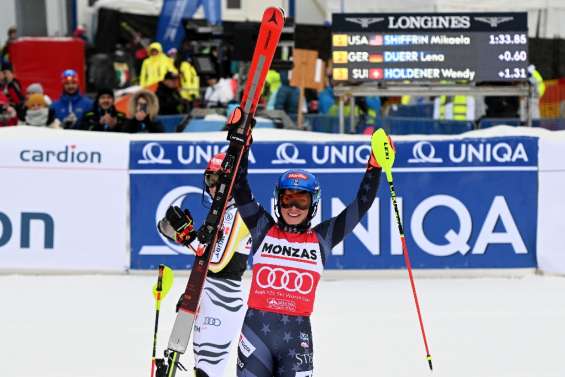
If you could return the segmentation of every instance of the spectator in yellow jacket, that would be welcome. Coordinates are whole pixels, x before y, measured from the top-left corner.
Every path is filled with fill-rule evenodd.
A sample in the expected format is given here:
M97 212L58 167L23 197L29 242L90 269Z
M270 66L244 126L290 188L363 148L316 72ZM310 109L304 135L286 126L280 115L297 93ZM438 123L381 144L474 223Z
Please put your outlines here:
M157 42L154 42L149 45L148 50L149 56L143 61L140 76L140 86L145 87L157 83L162 80L167 72L170 71L177 72L172 59L167 56L163 53L161 44Z
M191 102L200 97L200 79L196 70L190 58L185 56L187 54L180 54L176 48L172 48L166 53L173 61L179 77L179 87L181 96L186 100Z

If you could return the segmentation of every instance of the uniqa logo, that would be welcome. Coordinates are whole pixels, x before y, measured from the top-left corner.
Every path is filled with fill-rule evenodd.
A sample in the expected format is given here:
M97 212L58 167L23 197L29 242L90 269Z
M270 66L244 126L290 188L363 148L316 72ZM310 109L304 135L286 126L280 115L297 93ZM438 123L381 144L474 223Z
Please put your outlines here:
M500 142L495 144L487 143L480 143L476 144L468 143L455 144L451 143L449 145L449 157L452 162L460 163L463 162L472 162L476 161L481 162L490 162L492 161L501 163L508 162L515 162L520 161L527 162L529 161L527 153L523 144L519 142L515 147L505 142ZM457 152L456 150L456 145L460 146Z
M408 162L413 163L440 163L444 161L440 158L435 158L435 149L433 145L429 142L425 141L420 141L415 144L412 149L412 153L413 157L408 160Z
M506 142L499 142L497 143L449 143L448 148L448 157L450 162L457 163L469 163L478 162L482 163L495 162L501 163L512 162L528 162L529 160L525 147L523 143L519 143L514 146ZM434 146L431 142L425 141L415 143L412 149L412 158L408 159L408 163L441 163L445 160L440 157L435 157L436 151Z
M274 164L305 164L307 160L303 159L299 159L299 151L297 146L292 143L287 142L281 144L277 147L276 152L277 159L271 161Z
M77 150L77 145L74 144L70 145L66 145L62 150L55 150L25 149L20 151L19 156L20 160L24 162L64 163L93 164L101 164L102 160L102 154L98 151L85 151Z
M138 164L170 164L173 162L169 159L164 159L165 151L163 147L159 143L155 142L150 142L144 146L142 151L143 159L138 160Z

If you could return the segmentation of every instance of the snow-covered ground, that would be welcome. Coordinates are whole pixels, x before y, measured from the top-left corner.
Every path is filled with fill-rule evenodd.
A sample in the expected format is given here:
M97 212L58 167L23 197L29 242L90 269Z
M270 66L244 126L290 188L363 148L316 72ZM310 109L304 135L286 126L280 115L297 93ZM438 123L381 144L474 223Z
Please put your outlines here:
M147 275L49 276L26 276L9 275L0 277L0 376L7 377L107 377L111 376L130 377L149 376L154 314L154 304L151 291L155 278ZM502 278L442 279L421 278L416 281L435 369L432 375L455 377L475 376L488 377L565 377L565 278L529 275L523 278L509 279ZM329 377L356 376L430 376L409 284L406 278L324 280L320 286L313 322L315 358L315 376ZM174 316L174 305L186 281L186 276L179 276L162 306L159 339L159 355L166 344ZM189 352L184 358L185 365L191 367L192 356ZM235 358L232 366L225 376L235 376ZM187 372L176 375L193 377Z

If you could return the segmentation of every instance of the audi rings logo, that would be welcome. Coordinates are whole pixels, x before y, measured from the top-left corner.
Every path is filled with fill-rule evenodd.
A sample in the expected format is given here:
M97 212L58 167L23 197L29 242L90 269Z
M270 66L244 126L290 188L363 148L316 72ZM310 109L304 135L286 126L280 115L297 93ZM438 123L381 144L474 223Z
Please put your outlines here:
M408 162L415 163L442 163L444 159L435 156L435 148L430 142L426 141L421 141L416 143L413 147L412 151L413 157L408 160Z
M219 318L211 317L205 317L203 323L205 325L214 326L218 327L221 326L222 322Z
M284 290L290 292L296 292L305 295L310 293L314 287L314 279L313 275L307 272L301 272L293 270L288 270L281 268L272 268L268 266L263 266L257 271L256 281L260 288L271 288L275 290Z
M173 162L169 159L164 159L165 152L164 148L160 144L156 142L150 142L144 146L142 151L143 159L138 160L138 164L170 164Z
M307 160L303 159L299 159L299 152L298 148L295 144L286 142L281 144L277 148L276 153L277 159L272 161L273 164L305 164Z

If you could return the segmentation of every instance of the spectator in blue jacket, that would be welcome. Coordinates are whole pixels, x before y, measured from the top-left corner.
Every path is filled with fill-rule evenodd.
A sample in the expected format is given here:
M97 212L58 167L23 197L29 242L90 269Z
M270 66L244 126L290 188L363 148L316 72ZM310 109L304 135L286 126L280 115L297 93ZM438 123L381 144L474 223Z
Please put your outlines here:
M274 107L277 110L284 110L288 114L297 114L299 110L299 105L300 89L296 87L291 86L289 80L288 71L282 71L280 74L280 78L281 84L277 92Z
M71 69L67 69L62 73L63 92L60 98L52 104L52 108L55 110L56 118L60 120L65 129L74 128L78 127L83 116L87 112L93 107L93 102L89 97L81 95L79 89L78 75L76 71Z

